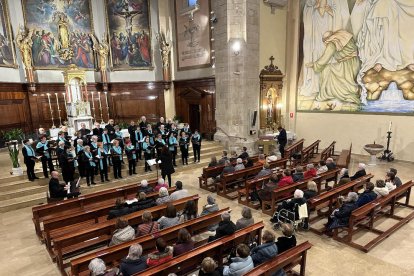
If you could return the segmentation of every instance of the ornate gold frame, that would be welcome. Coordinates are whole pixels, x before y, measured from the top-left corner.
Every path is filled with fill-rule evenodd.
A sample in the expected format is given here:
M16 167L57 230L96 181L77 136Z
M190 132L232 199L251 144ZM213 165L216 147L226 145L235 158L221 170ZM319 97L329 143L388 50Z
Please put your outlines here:
M153 71L155 67L154 66L154 58L152 49L153 45L152 40L151 16L151 11L150 0L147 0L147 5L149 25L148 24L149 32L149 40L151 43L149 49L151 60L151 65L148 67L142 67L120 68L114 68L112 57L111 36L110 29L109 29L108 8L108 1L110 0L106 0L104 1L105 7L105 16L106 30L108 35L109 51L110 55L109 56L110 71L127 71L142 70L146 70Z
M1 4L3 5L4 17L6 26L6 30L8 34L9 45L11 45L11 49L13 57L13 64L7 65L6 64L2 65L0 63L0 67L13 68L17 69L19 67L16 60L16 55L14 42L14 38L11 26L9 10L8 4L8 0L1 0Z
M92 7L92 0L88 0L89 4L90 26L91 24L91 34L95 33L94 27L94 23ZM49 67L45 68L41 67L35 67L33 61L33 69L36 70L60 70L68 68L68 67L72 65L70 64L64 67ZM26 12L24 8L26 0L21 0L22 9L24 22L24 26L27 27L27 17ZM91 71L97 71L97 64L96 55L92 48L93 53L94 61L93 59L94 68L85 68L82 70Z

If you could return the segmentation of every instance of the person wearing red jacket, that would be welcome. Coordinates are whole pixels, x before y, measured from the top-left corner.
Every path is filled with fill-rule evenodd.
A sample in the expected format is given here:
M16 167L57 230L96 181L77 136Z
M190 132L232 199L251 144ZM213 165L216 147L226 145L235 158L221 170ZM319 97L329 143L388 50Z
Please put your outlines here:
M310 178L312 177L316 177L317 173L317 170L315 169L313 164L311 163L306 166L306 171L304 173L304 179Z
M282 188L290 185L294 183L293 179L291 175L291 171L288 169L286 169L283 171L282 178L279 180L277 189L281 189ZM288 197L292 195L289 193L283 195L284 197Z
M173 257L173 248L169 246L167 246L167 244L163 238L158 238L156 241L156 247L157 251L152 253L148 254L147 261L147 265L151 267L159 265L168 261L172 259Z

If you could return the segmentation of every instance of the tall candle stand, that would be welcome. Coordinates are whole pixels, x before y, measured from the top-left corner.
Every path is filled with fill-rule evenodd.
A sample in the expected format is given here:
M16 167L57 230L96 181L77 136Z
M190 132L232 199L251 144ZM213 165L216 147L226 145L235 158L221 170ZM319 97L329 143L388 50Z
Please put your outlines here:
M51 117L52 123L52 127L53 129L57 127L54 125L54 120L53 113L51 105L50 97L50 93L47 93L48 100L49 106Z
M94 91L89 92L91 93L92 108L93 115L94 121L96 121L95 112L94 97Z
M102 109L101 98L101 92L98 92L99 107L100 111L101 120L101 124L104 124L103 117Z
M109 108L108 97L108 92L106 91L104 91L105 96L106 100L106 106L107 112L108 122L110 118Z
M57 92L55 93L57 106L59 119L59 125L62 126L61 113L61 111L58 98L58 94Z

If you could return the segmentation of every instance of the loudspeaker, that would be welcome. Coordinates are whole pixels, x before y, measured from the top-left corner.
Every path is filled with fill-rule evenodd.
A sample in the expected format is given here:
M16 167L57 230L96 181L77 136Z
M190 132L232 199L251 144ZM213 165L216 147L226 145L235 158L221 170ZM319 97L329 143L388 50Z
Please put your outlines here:
M254 128L256 125L257 117L257 113L258 113L256 109L254 112L253 110L252 119L252 123L251 127Z

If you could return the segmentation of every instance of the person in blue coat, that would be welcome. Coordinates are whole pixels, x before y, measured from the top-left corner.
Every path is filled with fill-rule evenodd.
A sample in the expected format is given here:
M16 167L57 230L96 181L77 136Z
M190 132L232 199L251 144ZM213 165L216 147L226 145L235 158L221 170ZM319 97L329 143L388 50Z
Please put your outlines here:
M377 198L377 194L373 191L375 186L373 183L369 182L365 185L365 189L364 192L360 194L356 204L358 207L358 208L376 199Z
M275 237L273 233L267 230L265 230L262 237L262 244L255 247L251 250L251 257L253 261L255 267L271 259L277 255L278 253L278 249L275 243Z

